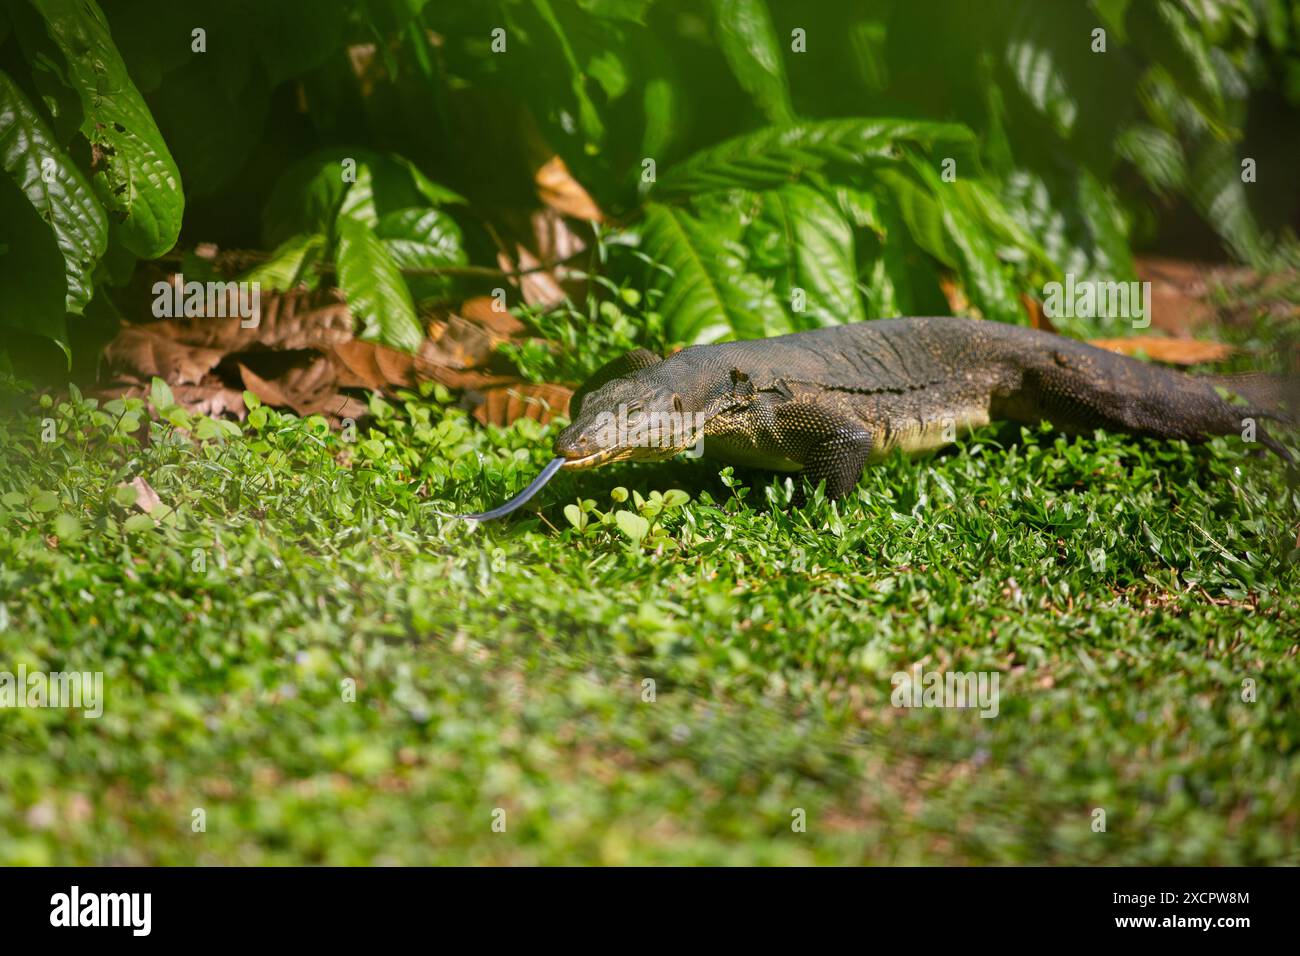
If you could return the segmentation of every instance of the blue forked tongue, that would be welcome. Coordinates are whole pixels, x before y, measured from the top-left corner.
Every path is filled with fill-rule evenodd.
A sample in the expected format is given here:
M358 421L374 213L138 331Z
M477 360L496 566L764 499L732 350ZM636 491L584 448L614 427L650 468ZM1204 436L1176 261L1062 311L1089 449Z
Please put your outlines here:
M520 508L530 500L554 475L565 464L565 458L557 457L551 460L537 477L519 494L508 502L486 512L475 514L456 516L465 520L487 521L502 517Z

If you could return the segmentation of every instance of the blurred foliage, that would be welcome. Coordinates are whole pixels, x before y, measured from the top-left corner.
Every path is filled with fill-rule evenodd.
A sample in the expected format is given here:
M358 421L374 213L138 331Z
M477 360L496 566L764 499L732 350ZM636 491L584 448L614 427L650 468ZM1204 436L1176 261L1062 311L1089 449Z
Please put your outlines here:
M1093 0L1071 4L1004 0L871 0L790 5L754 0L497 0L297 0L176 3L160 0L24 0L0 12L0 203L17 208L18 188L36 215L14 208L0 237L0 325L67 343L84 327L117 319L104 289L130 280L133 263L201 242L274 251L250 276L278 288L330 274L351 299L364 335L406 348L418 344L420 303L456 299L484 280L465 265L495 266L497 228L506 212L537 205L533 173L556 153L606 213L612 253L600 264L618 288L636 278L672 343L768 334L887 315L952 311L941 282L952 275L974 314L1025 322L1020 296L1067 272L1100 280L1133 278L1133 248L1185 230L1184 205L1234 258L1267 267L1300 206L1293 166L1300 149L1300 2L1289 0ZM1247 159L1258 181L1242 181Z

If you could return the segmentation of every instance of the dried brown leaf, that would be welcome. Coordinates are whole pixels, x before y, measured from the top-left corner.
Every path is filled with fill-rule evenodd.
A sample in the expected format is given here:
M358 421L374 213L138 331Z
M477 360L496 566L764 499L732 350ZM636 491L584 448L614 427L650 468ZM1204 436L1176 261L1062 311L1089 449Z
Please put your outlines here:
M1090 340L1092 345L1126 355L1134 355L1141 352L1153 360L1169 364L1190 365L1222 361L1236 352L1232 346L1222 343L1182 338L1171 338L1152 336L1137 336L1126 338L1098 339Z
M155 334L152 326L126 327L105 347L104 356L109 370L116 375L146 379L157 376L171 384L198 384L219 363L226 353L223 349L185 344L165 335Z
M536 170L534 177L539 198L547 205L561 214L592 222L599 222L604 219L601 211L589 194L573 176L560 156L554 154Z
M522 417L534 419L544 424L556 417L567 413L568 404L573 392L569 387L555 384L518 383L484 389L481 402L474 410L474 417L482 424L495 424L503 427Z
M136 476L127 485L135 489L137 496L133 506L147 515L162 504L160 498L148 482L141 476Z
M457 313L467 320L487 328L491 333L503 339L509 339L522 334L525 330L524 324L515 316L505 309L497 310L495 299L489 296L477 296L463 301Z

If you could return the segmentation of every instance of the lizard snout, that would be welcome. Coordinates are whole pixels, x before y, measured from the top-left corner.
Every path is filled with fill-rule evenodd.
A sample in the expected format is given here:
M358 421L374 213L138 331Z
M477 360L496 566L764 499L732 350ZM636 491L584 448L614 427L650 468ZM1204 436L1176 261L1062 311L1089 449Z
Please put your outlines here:
M581 427L580 423L574 423L562 431L556 438L553 445L553 453L558 457L565 459L566 463L572 465L578 462L596 464L602 452L610 451L601 448L588 429Z
M574 426L570 425L561 432L554 441L553 450L557 456L569 459L584 457L596 450L590 439Z

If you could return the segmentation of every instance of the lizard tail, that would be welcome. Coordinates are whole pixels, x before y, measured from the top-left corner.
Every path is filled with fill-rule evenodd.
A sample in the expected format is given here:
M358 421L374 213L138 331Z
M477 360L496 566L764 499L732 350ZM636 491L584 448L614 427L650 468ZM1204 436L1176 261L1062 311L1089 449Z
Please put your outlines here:
M1230 375L1210 376L1210 382L1238 395L1249 403L1248 414L1268 418L1281 423L1288 429L1300 427L1300 373L1277 374L1257 372ZM1259 424L1256 436L1258 441L1285 461L1295 464L1295 456Z
M1239 395L1251 404L1254 413L1294 426L1300 423L1300 374L1275 374L1259 372L1249 372L1240 374L1215 376L1210 377L1213 383Z

